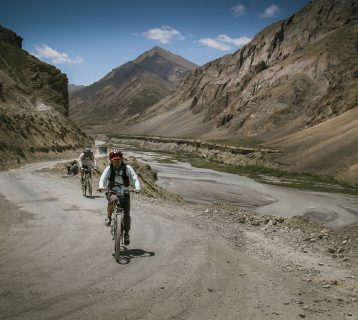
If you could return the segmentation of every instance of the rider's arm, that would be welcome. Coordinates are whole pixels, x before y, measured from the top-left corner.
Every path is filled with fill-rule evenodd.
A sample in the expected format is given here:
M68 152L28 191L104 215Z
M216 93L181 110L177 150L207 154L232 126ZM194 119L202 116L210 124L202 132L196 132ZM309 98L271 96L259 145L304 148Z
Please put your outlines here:
M82 168L83 164L82 166L82 163L84 155L83 151L80 155L78 162L79 166L79 168Z
M92 154L93 166L96 167L97 167L97 163L96 158L93 152Z
M110 176L110 166L107 166L101 175L100 179L99 180L99 189L103 189L106 188L109 176Z
M127 175L130 179L135 188L135 189L138 193L141 189L141 188L140 184L139 179L133 168L129 165L126 166L126 171Z

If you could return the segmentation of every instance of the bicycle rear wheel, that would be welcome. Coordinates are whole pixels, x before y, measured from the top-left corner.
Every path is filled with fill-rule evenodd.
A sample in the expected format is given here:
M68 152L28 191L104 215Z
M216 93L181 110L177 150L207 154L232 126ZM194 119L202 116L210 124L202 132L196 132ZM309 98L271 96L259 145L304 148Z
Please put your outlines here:
M87 188L88 192L89 197L92 197L92 178L88 178L88 190Z

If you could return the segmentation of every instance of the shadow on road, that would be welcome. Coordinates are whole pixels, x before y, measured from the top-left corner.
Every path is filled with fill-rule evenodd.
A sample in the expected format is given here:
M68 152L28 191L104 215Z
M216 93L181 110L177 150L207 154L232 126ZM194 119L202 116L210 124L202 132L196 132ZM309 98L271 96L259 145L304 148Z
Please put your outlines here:
M102 198L106 198L103 196L85 196L86 198L91 199Z
M140 249L128 249L124 246L121 247L120 258L118 262L120 264L126 264L130 263L131 259L136 258L141 258L154 256L155 254L154 252L150 252Z

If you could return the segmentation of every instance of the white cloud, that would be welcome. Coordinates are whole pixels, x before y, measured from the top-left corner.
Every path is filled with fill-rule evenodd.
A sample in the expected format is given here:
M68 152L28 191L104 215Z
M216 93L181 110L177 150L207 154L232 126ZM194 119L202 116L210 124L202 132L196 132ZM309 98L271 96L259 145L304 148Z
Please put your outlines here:
M251 38L243 36L244 37L236 38L230 38L229 36L225 35L220 35L215 39L222 42L231 44L235 46L241 46L246 44L252 40Z
M199 44L212 48L217 49L221 51L227 51L231 49L232 48L231 46L214 39L210 38L205 38L197 41Z
M236 5L238 6L231 7L231 10L235 16L240 16L245 14L246 10L246 6L241 4Z
M173 39L184 40L185 38L179 31L169 26L162 26L159 28L154 28L142 33L141 35L146 37L149 39L158 41L161 43L165 44L170 43Z
M227 51L231 50L235 47L241 46L251 41L251 38L245 37L236 38L232 38L226 35L220 35L215 38L216 39L210 38L206 38L198 40L197 43L212 48L217 49L221 51Z
M272 5L268 7L267 7L264 12L265 13L261 13L260 16L262 18L270 18L276 16L279 11L279 7L276 5Z
M41 46L35 46L35 48L36 52L32 54L34 55L40 59L44 59L49 60L54 64L62 64L66 63L71 64L83 63L84 61L82 57L78 56L74 59L70 59L67 53L63 52L63 53L58 52L57 50L53 49L46 44L42 44Z

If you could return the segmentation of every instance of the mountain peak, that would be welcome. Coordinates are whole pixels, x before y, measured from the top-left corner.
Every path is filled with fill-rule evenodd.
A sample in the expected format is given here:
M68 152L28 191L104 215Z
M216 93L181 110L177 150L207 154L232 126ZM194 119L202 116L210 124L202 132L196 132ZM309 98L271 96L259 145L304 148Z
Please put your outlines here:
M164 49L159 46L154 46L153 48L145 52L134 60L133 62L137 64L140 63L149 58L151 58L157 55L163 58L164 58L172 63L177 64L186 68L192 70L198 67L197 65L186 59L169 51Z
M164 50L164 49L157 45L153 47L150 51L157 51Z
M153 48L145 52L136 59L136 60L141 58L144 57L150 57L154 55L154 54L158 54L163 56L168 55L175 55L169 51L166 50L158 46L154 46Z
M2 42L13 45L21 49L22 47L22 41L23 39L14 32L4 27L0 24L0 42Z

